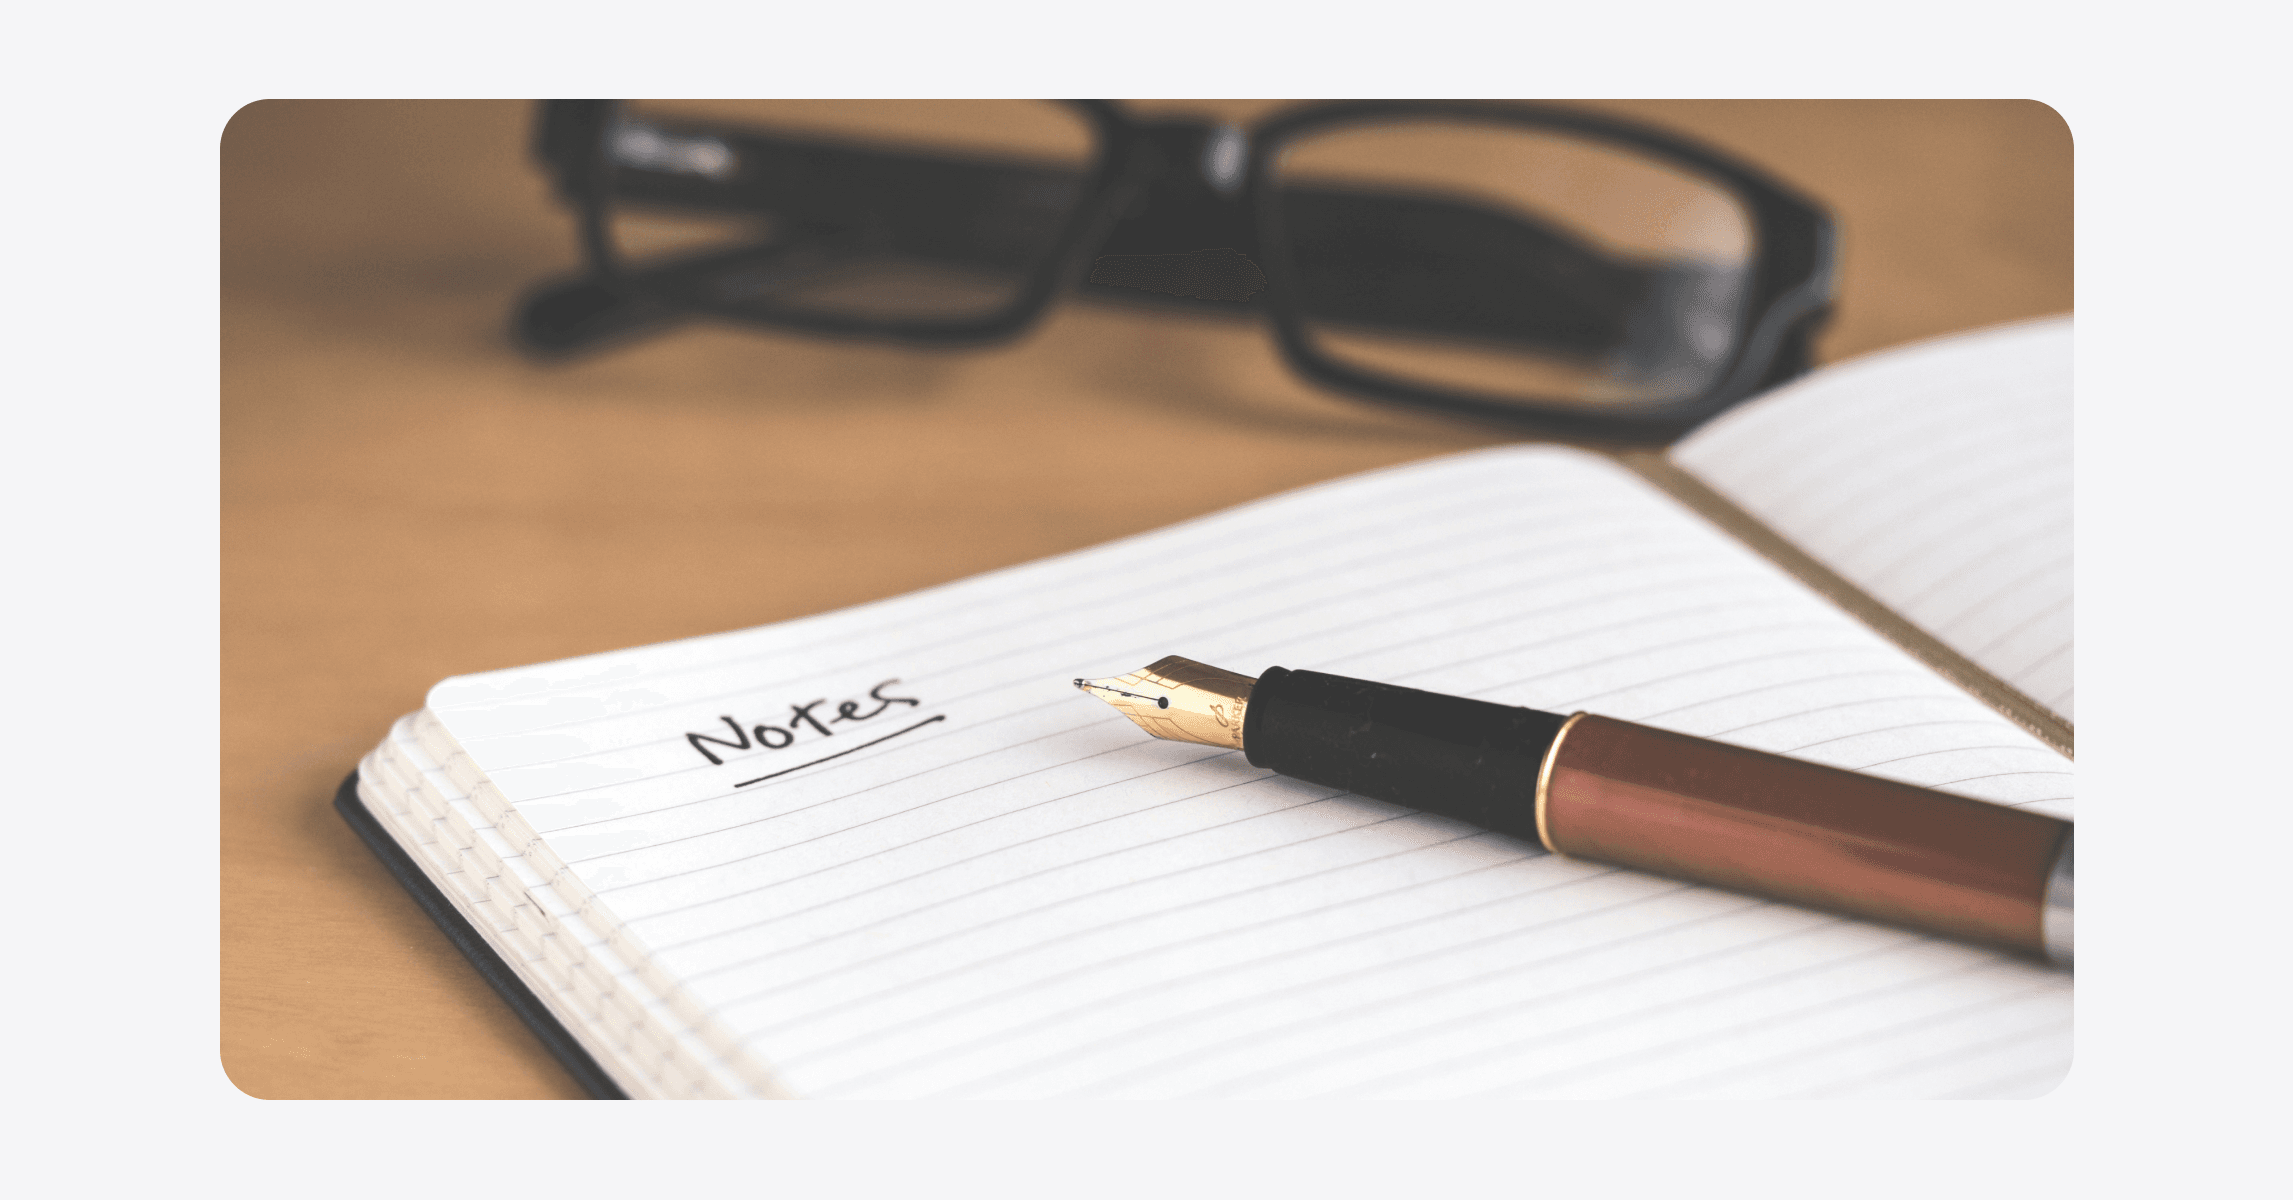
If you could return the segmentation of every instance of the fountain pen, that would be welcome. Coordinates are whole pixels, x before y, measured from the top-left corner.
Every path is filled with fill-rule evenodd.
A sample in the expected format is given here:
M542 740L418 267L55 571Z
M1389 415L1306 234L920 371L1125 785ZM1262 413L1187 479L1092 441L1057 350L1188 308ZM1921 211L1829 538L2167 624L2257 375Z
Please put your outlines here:
M1542 845L1546 850L2014 950L2067 968L2073 961L2073 822L1583 712L1563 715L1303 670L1271 668L1255 679L1172 655L1124 676L1073 680L1158 738L1241 750L1251 765L1307 782L1454 818Z

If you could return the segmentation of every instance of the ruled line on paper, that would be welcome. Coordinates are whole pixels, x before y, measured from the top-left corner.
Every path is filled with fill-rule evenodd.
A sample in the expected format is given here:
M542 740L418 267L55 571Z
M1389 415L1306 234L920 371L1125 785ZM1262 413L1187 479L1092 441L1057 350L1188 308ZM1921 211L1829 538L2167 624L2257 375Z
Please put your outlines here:
M1920 389L1862 390L1857 411L1816 411L1822 400L1801 401L1811 412L1786 416L1750 412L1750 405L1731 415L1730 425L1757 423L1764 427L1759 438L1731 438L1730 457L1740 456L1746 474L1765 480L1767 493L1779 505L1797 506L1810 500L1816 492L1833 487L1842 471L1857 465L1868 446L1864 439L1843 437L1843 429L1859 424L1875 410L1885 414L1885 437L1947 452L1981 445L1994 432L2012 435L2046 427L2047 422L2033 414L2013 413L1978 426L1957 406L1918 405L1917 401L1929 398ZM1822 388L1839 394L1847 389L1828 380L1799 380L1798 394ZM2024 381L2018 376L1993 376L1983 381L1993 386L2017 387ZM1772 410L1793 406L1784 396L1797 394L1778 389ZM1793 446L1778 445L1778 432L1788 428L1795 439ZM1904 420L1900 414L1907 409L1920 411L1918 419Z
M1989 966L1981 960L1959 966L1945 966L1938 971L1868 989L1806 1007L1790 1014L1775 1014L1769 1005L1761 1005L1758 1016L1754 1019L1672 1042L1667 1048L1671 1051L1687 1051L1694 1046L1710 1046L1714 1039L1732 1039L1740 1037L1757 1026L1780 1026L1787 1021L1799 1021L1812 1014L1839 1014L1841 1009L1887 996L1899 996L1909 989L1926 989L1936 982L1986 970ZM1567 1046L1576 1035L1586 1035L1603 1026L1625 1026L1661 1015L1659 1010L1640 1010L1611 1016L1577 1026L1558 1028L1547 1021L1540 1021L1535 1036L1523 1040L1523 1049L1539 1049L1549 1051ZM1242 1076L1223 1083L1207 1094L1242 1094L1269 1082L1281 1074L1296 1074L1317 1069L1315 1060L1300 1060L1274 1072L1260 1072L1255 1076ZM1561 1074L1603 1074L1619 1064L1619 1058L1646 1058L1649 1041L1634 1037L1618 1043L1629 1048L1594 1062L1590 1067L1571 1065ZM1357 1043L1330 1047L1323 1057L1326 1063L1349 1060L1368 1048ZM1701 991L1677 999L1675 1007L1703 1007L1715 1002L1721 995L1712 991ZM1467 1055L1459 1055L1450 1066L1468 1063L1473 1067L1487 1067L1490 1057L1478 1049ZM1778 976L1771 973L1742 984L1744 989L1760 989L1780 981ZM1482 1012L1477 1016L1470 1014L1456 1023L1471 1023L1484 1016L1493 1016L1497 1019L1510 1019L1519 1012ZM1918 939L1913 936L1900 936L1904 939L1891 948L1877 948L1872 952L1891 952L1897 948L1917 948ZM1425 1034L1427 1030L1404 1030L1389 1041L1405 1044L1410 1038ZM1659 964L1646 969L1642 975L1671 971L1686 964ZM1769 949L1780 941L1788 941L1794 934L1780 934L1765 939ZM1587 984L1587 990L1614 986L1614 980L1606 980L1600 984ZM1762 943L1755 943L1744 948L1732 948L1721 954L1733 954L1739 950L1756 950ZM1324 1019L1347 1019L1358 1014L1340 1012ZM1143 1074L1152 1074L1168 1067L1161 1061ZM1424 1072L1427 1076L1440 1076L1442 1069L1431 1067ZM1363 1090L1374 1090L1377 1081L1363 1081ZM1091 1088L1091 1092L1104 1092L1120 1083L1110 1083L1107 1088ZM1134 1081L1141 1072L1133 1072L1133 1076L1126 1076L1126 1081ZM1747 906L1756 906L1756 902L1747 902ZM1818 932L1815 926L1806 932Z
M1641 646L1599 659L1572 661L1565 666L1533 675L1516 677L1482 688L1477 694L1486 694L1554 677L1572 671L1665 653L1686 646L1707 644L1719 638L1788 630L1835 627L1831 622L1804 620L1702 633L1668 642ZM1641 617L1511 645L1389 676L1395 681L1433 675L1449 667L1521 653L1526 650L1546 648L1680 616L1723 611L1739 611L1752 606L1739 602L1700 606ZM1510 621L1495 621L1435 635L1448 638L1458 632L1472 632ZM1358 652L1353 659L1387 653L1396 646L1380 645ZM1828 648L1816 647L1790 653L1822 653Z
M1839 971L1862 960L1880 957L1922 940L1915 935L1903 934L1892 944L1873 947L1838 957L1804 963L1715 990L1672 1000L1648 1009L1619 1014L1560 1032L1578 1036L1603 1028L1640 1023L1662 1013L1709 1005L1713 1000L1729 994L1771 988L1780 983L1802 981L1811 976ZM1469 1063L1484 1068L1491 1060L1534 1047L1550 1046L1555 1039L1542 1031L1533 1037L1519 1038L1467 1055L1461 1055L1378 1077L1332 1092L1332 1098L1374 1092L1408 1080L1435 1077ZM1515 1015L1512 1011L1483 1010L1458 1023L1470 1025ZM1885 987L1899 986L1899 982L1891 981Z
M1952 787L1981 780L2010 777L2042 776L2051 777L2068 777L2070 772L2055 770L2037 771L1997 772L1985 775L1971 776L1954 779L1933 785L1938 788Z
M1894 997L1979 970L1983 964L1975 963L1940 970L1931 975L1896 980L1843 998L1833 998L1792 1009L1777 1010L1718 1030L1701 1031L1694 1036L1643 1046L1558 1070L1465 1094L1458 1098L1471 1100L1494 1099L1526 1092L1550 1090L1555 1083L1609 1075L1631 1064L1700 1048L1716 1038L1740 1038L1747 1034L1803 1020L1811 1016Z
M1984 569L2000 559L2017 557L2032 543L2041 543L2063 537L2072 526L2067 514L2061 514L2013 534L2006 539L1981 547L1978 553L1962 559L1954 552L1952 565L1943 572L1930 576L1936 586L1946 586L1964 574ZM1897 559L1873 567L1868 574L1875 586L1884 584L1903 569L1951 546L1977 528L2011 517L2015 514L1977 509L1961 522L1931 535L1927 542L1905 549Z
M1697 432L1718 431L1711 440L1728 442L1727 456L1742 463L1747 473L1767 481L1769 492L1782 502L1797 503L1808 498L1785 488L1818 486L1860 459L1867 442L1842 436L1843 428L1881 424L1884 437L1935 447L1957 437L1965 447L1978 444L1993 431L2019 435L2051 426L2057 419L2039 408L1995 403L2001 394L2015 397L2057 386L2060 377L2054 365L2033 361L2005 371L1994 369L2000 357L2028 354L2059 332L2036 324L2017 331L1979 333L1960 339L1940 339L1867 356L1805 377L1726 414ZM1759 426L1759 437L1737 435L1736 428ZM1968 409L1988 410L1983 421L1968 420ZM1899 376L1874 385L1879 375ZM1691 454L1711 453L1699 446Z
M1873 768L1917 759L1967 751L2000 751L2024 753L2035 752L2026 746L2000 744L1949 748L1941 750L1934 750L1856 765L1852 770L1867 771ZM2069 774L2066 772L2047 772L2053 774Z
M1987 727L1991 724L1984 719L1961 719L1912 723L1894 727L1895 730L1906 730L1927 726L1962 726L1971 725ZM1781 752L1788 755L1853 738L1869 736L1859 732L1793 746ZM1801 716L1807 714L1795 713L1790 716Z
M1848 709L1878 705L1897 705L1932 699L1917 693L1900 693L1867 698L1786 713L1729 729L1715 731L1707 735L1719 739L1725 739L1749 729L1814 716L1837 713ZM1900 733L1931 726L1964 725L1995 728L1994 719L1968 718L1948 721L1912 722L1867 728L1839 737L1806 744L1802 749L1810 749L1854 737L1866 737L1875 734Z
M1875 474L1856 471L1854 488L1838 491L1838 480L1817 481L1830 487L1802 528L1815 544L1856 546L1860 557L1869 557L1894 539L1878 540L1877 535L1902 525L1915 514L1935 507L1939 499L1955 500L1961 505L1978 496L1994 514L2014 512L2020 503L2051 490L2031 476L2047 459L2043 455L2023 453L1972 461L1960 457L1992 437L2013 432L2000 429L1951 447L1921 447L1943 457L1893 464L1891 470Z
M1792 1009L1768 1008L1744 1020L1664 1044L1636 1046L1558 1070L1461 1096L1465 1099L1491 1099L1534 1091L1550 1091L1557 1083L1615 1076L1639 1069L1644 1077L1652 1059L1683 1058L1706 1049L1714 1042L1740 1042L1821 1016L1836 1019L1847 1010L1890 1004L1899 1010L1950 1001L1954 986L1993 969L1993 964L1976 961L1940 966L1931 972L1836 996ZM1830 1042L1826 1050L1848 1049L1867 1059L1877 1044L1944 1022L1924 1019L1880 1022L1858 1032L1852 1040ZM1955 1021L2053 991L2048 985L1983 998L1948 1010L1949 1019ZM1764 1065L1772 1067L1802 1057L1796 1050L1771 1056ZM2025 1042L2027 1037L2018 1033L1998 1040L2000 1044Z
M1971 616L1996 613L2004 601L2022 591L2040 577L2054 573L2067 574L2072 558L2064 553L2026 567L2021 573L1971 601L1962 601L1959 610L1938 616L1937 623L1942 628L1956 630L1962 628ZM2059 612L2071 605L2072 599L2066 596L2048 599L2043 612Z
M1972 1014L2037 997L2055 990L2049 983L2000 994L1984 996L1956 1006L1907 1018L1877 1029L1859 1031L1761 1061L1738 1064L1622 1095L1623 1099L1649 1099L1672 1095L1708 1093L1716 1083L1775 1074L1811 1060L1844 1053L1869 1052L1875 1043L1956 1021ZM1981 963L1965 969L1980 970Z
M2028 631L2040 621L2053 619L2064 609L2070 607L2073 599L2066 597L2036 611L2016 624L2002 631L1990 641L1982 644L1978 649L1986 654L1997 652L2008 642ZM2047 650L2048 655L2067 653L2071 647L2064 645Z
M1746 689L1643 715L1643 720L1658 721L1687 711L1740 701L1750 696L1791 688L1850 679L1917 678L1915 672L1888 667L1862 671L1837 672ZM1693 671L1679 672L1622 686L1578 698L1565 707L1571 707L1638 691L1655 684L1670 683L1707 674L1713 671L1787 659L1833 654L1835 650L1785 652L1747 658Z
M1767 948L1815 934L1840 921L1830 918L1803 927L1770 934L1747 945L1731 945L1684 958L1658 962L1635 971L1622 980L1606 977L1538 995L1530 1004L1554 1004L1573 997L1613 989L1617 984L1690 969L1752 949ZM1223 1081L1197 1095L1208 1099L1241 1094L1287 1075L1293 1076L1350 1058L1366 1050L1404 1045L1430 1031L1420 1027L1399 1029L1363 1042L1351 1043ZM1636 938L1584 947L1553 958L1515 963L1489 971L1481 982L1548 968L1558 962L1605 953L1617 945L1669 936L1700 922L1687 922L1643 932ZM1735 909L1710 915L1704 920L1717 921L1769 907L1765 901L1743 900ZM1491 1010L1483 1009L1442 1020L1435 1028L1466 1026L1486 1018ZM1339 1013L1323 1016L1324 1021L1347 1019L1359 1013Z

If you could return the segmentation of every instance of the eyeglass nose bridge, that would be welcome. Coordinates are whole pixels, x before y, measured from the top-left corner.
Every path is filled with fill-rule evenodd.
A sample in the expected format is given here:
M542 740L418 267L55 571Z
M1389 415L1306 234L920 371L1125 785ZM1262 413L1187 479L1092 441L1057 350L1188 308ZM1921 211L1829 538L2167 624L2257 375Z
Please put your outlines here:
M1138 124L1130 151L1132 168L1143 181L1088 258L1092 265L1082 285L1088 292L1112 299L1233 312L1249 309L1266 288L1255 223L1241 193L1248 162L1248 137L1238 126L1195 119L1165 119Z

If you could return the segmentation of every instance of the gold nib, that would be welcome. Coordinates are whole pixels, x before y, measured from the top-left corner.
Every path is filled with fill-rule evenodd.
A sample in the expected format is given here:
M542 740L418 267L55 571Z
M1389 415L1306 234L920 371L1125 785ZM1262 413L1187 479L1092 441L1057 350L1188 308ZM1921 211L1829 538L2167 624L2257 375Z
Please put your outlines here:
M1239 749L1243 748L1243 720L1255 679L1172 655L1130 674L1096 680L1074 679L1074 685L1108 702L1149 734L1169 740Z

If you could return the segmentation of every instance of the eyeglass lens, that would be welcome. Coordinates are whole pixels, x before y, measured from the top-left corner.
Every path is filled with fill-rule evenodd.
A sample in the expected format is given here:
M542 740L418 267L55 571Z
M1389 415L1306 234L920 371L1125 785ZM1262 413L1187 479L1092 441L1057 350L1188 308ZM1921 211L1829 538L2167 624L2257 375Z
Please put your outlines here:
M1752 218L1731 189L1635 148L1553 130L1430 116L1313 130L1287 146L1272 170L1272 196L1288 235L1281 247L1295 272L1303 331L1315 351L1344 367L1402 385L1471 393L1505 402L1586 408L1690 399L1715 382L1740 337L1755 254Z
M1088 120L1065 106L1039 101L635 101L626 102L606 140L615 170L609 234L625 270L646 275L656 289L701 309L758 315L815 315L878 321L961 322L993 317L1016 304L1081 203L1098 142Z

